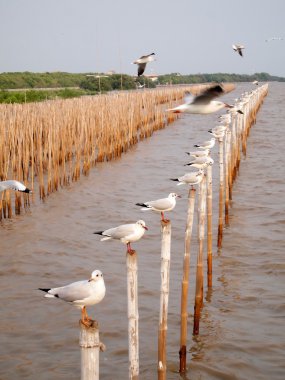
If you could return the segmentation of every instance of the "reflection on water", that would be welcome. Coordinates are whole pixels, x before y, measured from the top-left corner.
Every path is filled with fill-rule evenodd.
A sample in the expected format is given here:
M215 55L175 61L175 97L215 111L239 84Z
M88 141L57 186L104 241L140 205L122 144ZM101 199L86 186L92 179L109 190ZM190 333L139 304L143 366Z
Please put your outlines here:
M1 298L1 351L0 378L4 380L16 379L39 380L78 379L80 375L80 354L78 344L78 310L58 300L46 299L36 288L61 285L87 277L96 268L101 269L105 278L107 293L103 302L89 309L89 313L99 321L102 341L107 345L107 351L100 356L101 379L124 379L128 378L127 318L125 247L118 242L100 242L100 237L93 235L94 230L103 229L144 218L149 228L144 237L134 245L138 252L139 270L140 355L141 379L156 379L157 342L160 278L160 215L151 212L141 213L135 203L166 196L172 191L177 191L184 197L177 202L175 210L167 214L172 219L172 251L168 337L168 380L181 379L178 373L180 291L181 285L187 200L187 188L182 186L178 188L168 179L185 173L186 153L199 140L208 138L207 130L217 124L217 114L205 116L184 116L164 130L155 133L152 138L142 142L119 160L97 166L88 177L64 190L50 196L46 202L35 205L24 214L3 223L0 230L1 265L0 274ZM230 227L225 230L222 250L218 253L214 244L213 261L213 291L207 292L206 286L200 337L191 338L192 317L189 318L189 373L183 378L188 380L239 379L283 380L285 376L284 357L284 273L284 177L279 170L282 160L284 107L285 95L284 84L271 83L269 93L258 115L257 124L251 129L247 147L247 157L241 161L240 173L235 183L230 218ZM191 257L189 315L193 313L195 267L197 244L193 238ZM230 102L251 84L240 84L235 91L223 97ZM214 189L218 189L217 165L214 166ZM217 218L217 190L214 196L214 214ZM218 159L217 146L213 152L214 161Z

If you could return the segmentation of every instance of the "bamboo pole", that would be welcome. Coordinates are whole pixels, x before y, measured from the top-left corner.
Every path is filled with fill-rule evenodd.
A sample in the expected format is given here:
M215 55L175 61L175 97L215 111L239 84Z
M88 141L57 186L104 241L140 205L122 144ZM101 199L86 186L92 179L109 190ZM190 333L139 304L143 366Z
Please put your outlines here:
M133 250L131 254L127 252L126 256L127 274L127 284L128 306L128 329L129 351L129 380L138 380L139 376L139 336L138 323L139 319L138 308L138 292L137 273L138 269L137 262L137 256L136 251Z
M99 341L99 329L97 321L92 320L88 328L80 319L79 323L80 327L79 344L81 348L81 380L99 380L99 351L105 351L105 346Z
M223 229L223 209L224 189L224 159L224 155L223 151L224 151L223 143L223 139L222 137L218 139L219 143L219 211L218 228L218 232L217 247L220 248L222 247Z
M190 247L192 235L193 222L194 216L194 212L196 189L191 187L188 193L188 205L187 220L185 234L184 250L183 269L183 276L181 288L181 316L180 339L180 351L179 349L180 367L179 372L183 374L186 370L187 339L187 327L188 313L187 309L188 301L189 274L190 270Z
M161 233L162 237L161 248L161 279L160 302L159 327L158 336L158 380L166 380L166 353L167 331L168 302L169 300L169 282L170 268L171 246L171 225L170 221L167 222L161 221Z
M229 227L229 209L230 189L230 185L229 181L230 181L229 177L230 167L230 148L231 136L231 132L228 127L225 136L226 147L225 158L225 225Z
M212 288L212 166L208 164L207 169L207 282L208 288Z
M197 257L196 278L195 303L194 310L194 314L193 335L199 335L199 329L201 310L203 306L203 245L205 232L206 204L206 180L205 175L200 184L199 202L198 215L198 241L199 249Z

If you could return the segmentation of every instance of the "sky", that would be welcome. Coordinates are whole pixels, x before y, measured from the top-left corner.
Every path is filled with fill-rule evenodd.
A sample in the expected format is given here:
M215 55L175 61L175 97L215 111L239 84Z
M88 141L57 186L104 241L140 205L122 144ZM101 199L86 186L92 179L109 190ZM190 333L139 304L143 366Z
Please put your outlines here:
M14 72L19 71L42 72L64 71L72 73L105 72L112 70L136 76L137 68L131 62L143 55L154 52L157 60L147 65L145 74L163 74L177 72L182 74L215 73L220 72L244 74L252 74L256 72L267 72L272 75L285 77L285 0L195 0L65 0L0 0L0 72ZM233 43L241 43L245 46L243 58L232 50ZM265 42L269 37L283 37L284 40Z

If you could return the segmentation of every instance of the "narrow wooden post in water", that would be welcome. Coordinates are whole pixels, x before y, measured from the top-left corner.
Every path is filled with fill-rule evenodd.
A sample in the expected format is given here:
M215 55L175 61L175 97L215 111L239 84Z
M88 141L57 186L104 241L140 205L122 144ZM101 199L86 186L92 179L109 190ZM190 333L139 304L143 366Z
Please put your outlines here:
M127 274L127 283L128 305L128 329L129 351L129 380L138 380L139 376L139 344L138 321L139 317L138 312L138 292L137 273L138 269L137 262L137 256L136 251L132 251L132 253L127 252L126 256Z
M167 331L168 302L169 298L169 276L170 272L171 238L171 225L170 221L167 222L161 221L161 233L162 237L161 246L161 279L160 302L159 327L158 336L158 380L166 380L166 353Z
M179 353L180 361L180 373L184 373L186 371L187 335L187 330L188 310L187 312L188 298L189 275L190 267L190 247L192 232L194 213L195 197L196 191L194 188L190 188L188 195L188 207L187 220L185 234L185 238L183 268L183 274L181 294L181 317L180 340L180 349Z
M199 335L199 324L200 320L201 310L203 306L203 246L205 230L206 204L206 178L204 177L200 184L199 204L198 213L198 241L199 249L197 257L196 278L195 304L194 309L194 318L193 335Z
M81 320L79 322L80 328L79 344L81 348L81 380L99 380L99 352L100 350L104 351L105 349L104 344L100 343L99 336L99 330L97 321L92 320L89 327L83 324Z
M223 151L224 151L223 143L223 139L222 137L218 139L219 141L219 177L220 181L219 186L219 211L218 228L218 232L217 247L220 248L222 247L223 227L223 209L224 189L224 155Z
M208 288L212 288L212 166L208 164L207 169L207 282Z
M230 153L231 136L231 132L228 127L228 129L225 135L226 146L225 157L225 225L228 226L229 224L229 203L230 195L229 197L230 191L230 184L229 173L231 169L230 168L230 157L231 151Z

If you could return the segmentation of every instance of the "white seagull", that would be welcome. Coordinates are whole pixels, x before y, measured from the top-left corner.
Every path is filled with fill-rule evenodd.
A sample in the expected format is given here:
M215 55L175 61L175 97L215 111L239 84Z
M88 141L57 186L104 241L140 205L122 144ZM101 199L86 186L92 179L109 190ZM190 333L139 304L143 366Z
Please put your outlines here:
M206 149L204 150L196 151L188 152L185 153L189 155L197 158L198 157L202 157L209 156L210 152L210 150L208 149Z
M113 239L118 240L127 245L127 249L128 253L132 254L134 252L131 248L130 242L135 242L142 238L146 230L148 230L144 221L139 219L136 223L120 225L120 226L108 229L104 231L98 231L93 233L104 236L101 240L102 241Z
M191 166L199 169L203 169L209 166L213 165L214 161L211 157L207 156L203 157L199 157L192 161L187 164L183 165L186 166Z
M207 114L215 112L223 108L232 108L232 105L223 102L212 100L219 96L224 94L224 90L221 85L217 84L217 85L211 87L207 89L197 96L193 96L190 92L186 92L184 99L185 103L176 107L171 109L167 109L166 111L176 113L204 114Z
M173 181L177 181L180 182L176 185L180 186L179 185L187 184L192 186L193 189L193 185L198 184L202 181L204 174L203 170L199 170L199 171L188 173L187 173L180 177L174 179L170 179Z
M234 51L238 52L239 55L243 57L243 54L242 49L246 48L242 45L240 44L233 44L232 47Z
M14 180L8 180L4 181L0 181L0 192L7 190L13 190L28 193L32 193L32 191L25 186L25 185L18 181Z
M199 143L194 145L194 147L198 147L197 148L205 150L206 149L210 149L214 147L215 143L215 139L214 137L210 139L210 140Z
M155 53L151 53L151 54L143 56L142 56L138 59L135 61L131 63L136 64L138 65L138 77L142 75L144 73L146 66L146 64L155 60L154 55L155 57Z
M257 80L256 80L255 80L251 83L257 85L258 87L259 83Z
M170 193L167 198L164 198L152 201L148 201L144 203L138 203L135 205L143 207L140 209L144 211L147 210L151 210L156 211L161 213L161 221L166 222L167 224L168 220L164 218L164 212L169 211L171 211L176 205L176 198L181 198L181 196L175 193Z
M47 293L44 297L53 298L58 298L75 306L81 309L81 319L83 324L90 326L91 318L87 315L86 306L94 305L102 301L105 295L106 291L105 285L102 272L99 270L94 270L91 275L90 280L84 280L75 282L68 285L56 288L40 288L38 289Z

